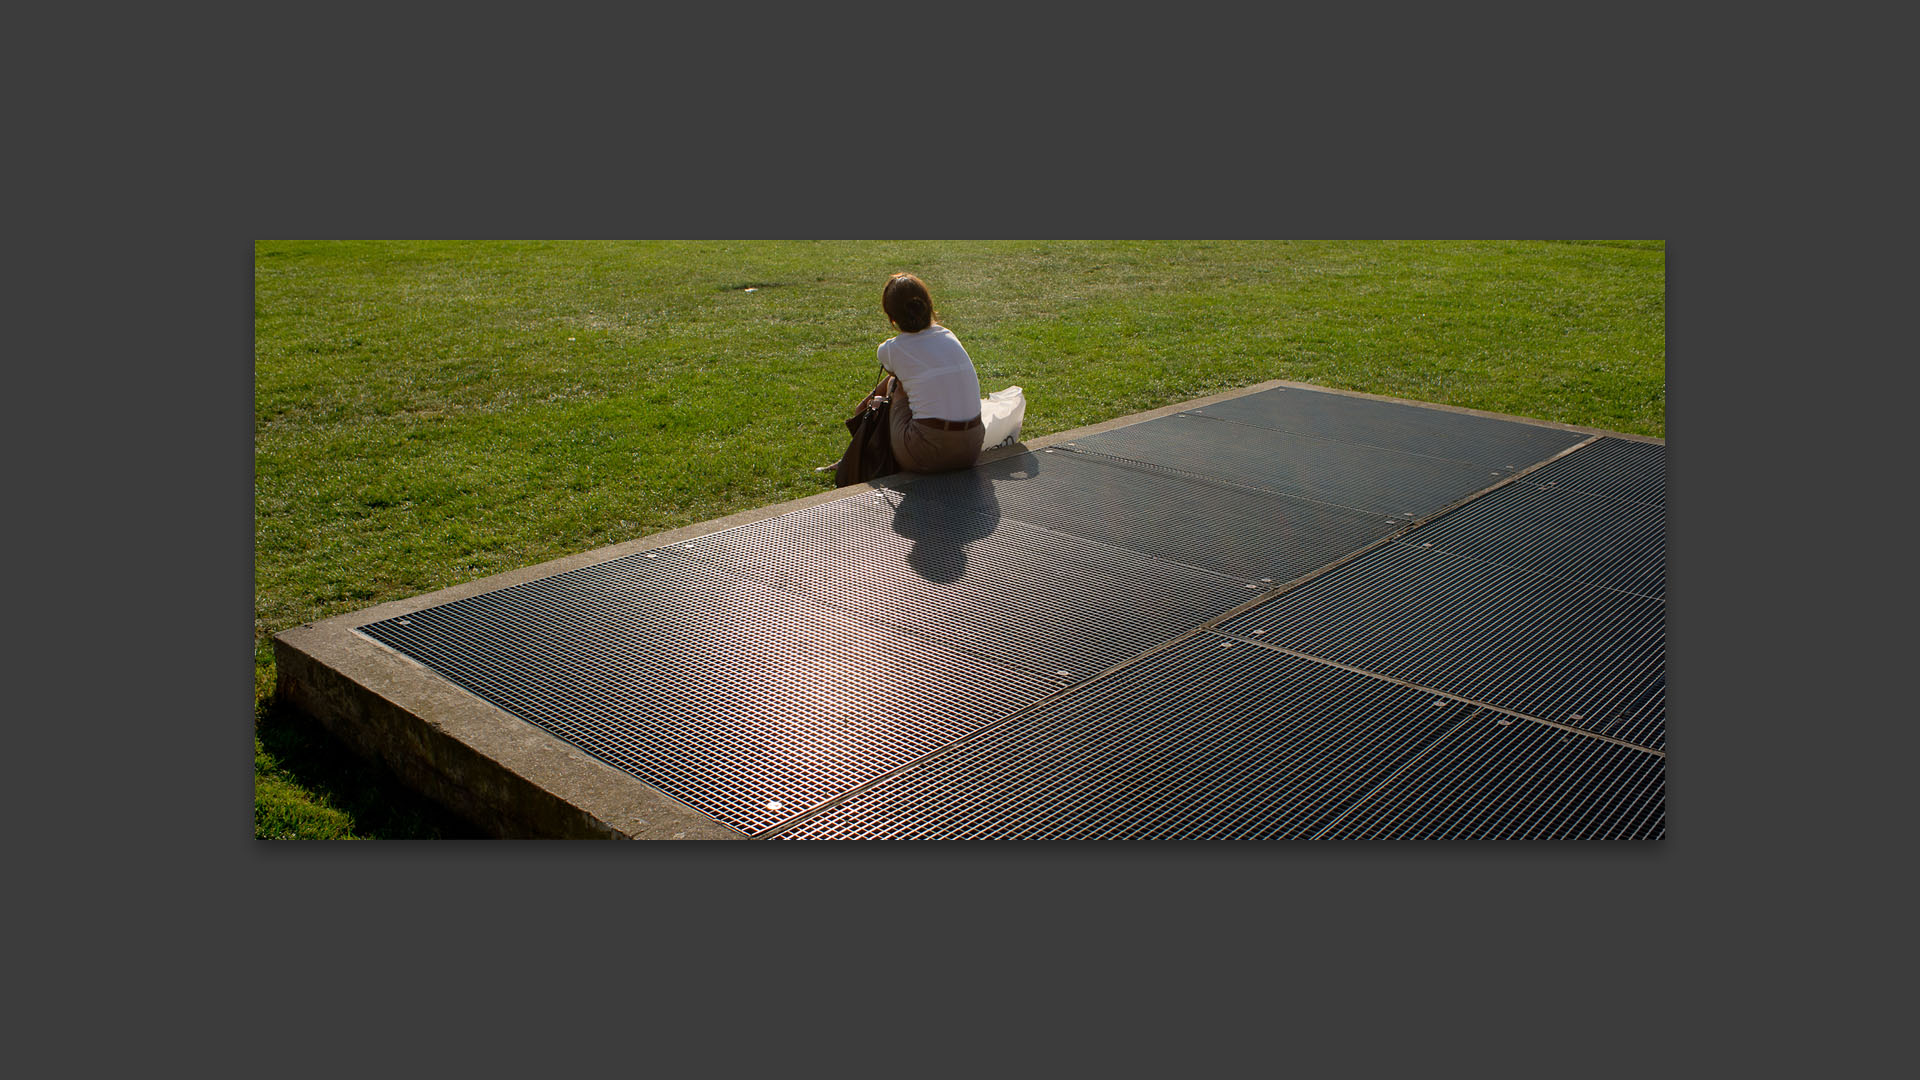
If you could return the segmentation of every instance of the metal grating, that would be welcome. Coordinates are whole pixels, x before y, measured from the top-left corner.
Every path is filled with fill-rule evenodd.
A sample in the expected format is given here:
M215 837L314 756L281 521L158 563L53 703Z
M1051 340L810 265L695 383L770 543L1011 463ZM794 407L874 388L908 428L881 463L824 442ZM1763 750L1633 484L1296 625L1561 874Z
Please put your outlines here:
M1553 428L1426 407L1297 388L1280 387L1189 410L1189 414L1399 452L1443 457L1498 468L1518 469L1547 458L1581 441L1586 436Z
M1664 599L1666 558L1665 517L1663 508L1519 482L1495 491L1423 525L1403 538L1406 543L1583 583Z
M1023 521L1044 528L1246 580L1286 581L1315 570L1394 531L1380 515L1169 472L1150 466L1080 454L1039 452L1015 456L962 472L915 477L900 484L907 501Z
M1644 751L1550 727L1481 711L1353 808L1323 835L1328 838L1473 839L1657 839L1664 836L1664 758Z
M1005 839L1310 838L1434 741L1464 721L1471 706L1203 632L1063 700L1043 707L885 780L781 834L794 839Z
M1513 470L1419 455L1238 424L1187 414L1176 414L1062 443L1063 448L1155 465L1175 471L1383 515L1387 517L1427 517L1535 462L1518 460Z
M734 827L754 833L1053 691L1050 681L878 628L766 586L707 575L649 574L650 567L608 564L461 600L368 625L361 632L414 658L456 684Z
M1499 566L1412 543L1423 529L1407 537L1367 552L1341 567L1223 623L1218 629L1486 703L1657 749L1664 748L1665 602Z
M1170 639L1251 599L1251 583L1007 519L1000 520L909 492L870 492L698 538L659 553L659 558L694 572L713 572L766 581L867 622L1050 678L1076 682Z
M749 835L824 837L967 837L1656 836L1664 834L1663 757L1609 739L1664 748L1664 446L1603 438L1489 493L1489 486L1588 438L1558 429L1284 387L954 473L922 476L676 544L441 605L359 628L458 685ZM1418 527L1207 632L1197 628L1258 596L1429 517ZM1602 739L1497 712L1503 708L1608 736Z
M1665 506L1666 452L1665 444L1645 443L1604 436L1576 453L1549 464L1525 478L1528 483L1661 507Z
M735 827L754 833L965 733L1189 630L1249 599L1247 583L1011 522L991 522L931 505L908 511L904 521L886 493L872 492L370 624L360 629L471 692Z

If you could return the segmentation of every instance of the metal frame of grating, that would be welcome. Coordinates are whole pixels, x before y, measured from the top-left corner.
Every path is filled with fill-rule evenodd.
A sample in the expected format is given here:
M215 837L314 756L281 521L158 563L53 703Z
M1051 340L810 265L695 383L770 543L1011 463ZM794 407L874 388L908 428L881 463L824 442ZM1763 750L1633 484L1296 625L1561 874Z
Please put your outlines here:
M1664 444L1501 417L1279 384L1042 441L960 473L899 477L714 531L695 531L433 601L384 605L374 618L330 620L363 645L334 654L401 659L500 711L483 715L580 750L651 808L634 828L785 838L967 838L1656 837L1664 835ZM454 726L430 719L400 741L441 738ZM384 701L399 669L377 669Z
M1180 413L1062 444L1063 448L1154 465L1171 470L1405 520L1429 517L1540 460L1523 458L1511 469L1399 451ZM1580 438L1569 435L1565 446L1575 445Z
M1631 501L1665 508L1666 448L1664 444L1635 442L1618 438L1600 438L1576 455L1570 455L1548 463L1527 478L1532 483L1585 494Z
M1347 839L1654 839L1664 837L1664 758L1648 751L1480 710L1331 824L1320 838Z
M1438 456L1510 471L1547 458L1581 441L1583 436L1558 428L1529 425L1473 414L1369 398L1340 400L1341 396L1302 388L1280 387L1189 410L1190 415L1422 456Z
M1567 580L1653 597L1665 597L1665 514L1660 507L1592 496L1568 489L1518 482L1499 489L1420 528L1409 540L1420 546Z

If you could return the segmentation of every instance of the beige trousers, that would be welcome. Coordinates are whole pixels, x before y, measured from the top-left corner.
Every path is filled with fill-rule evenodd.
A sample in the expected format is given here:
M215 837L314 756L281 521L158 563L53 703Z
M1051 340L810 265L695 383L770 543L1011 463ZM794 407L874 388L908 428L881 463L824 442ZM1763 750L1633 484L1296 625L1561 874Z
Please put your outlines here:
M930 473L969 468L975 464L982 449L984 426L977 426L961 430L944 430L913 421L908 396L896 381L890 400L890 442L896 462L903 471Z

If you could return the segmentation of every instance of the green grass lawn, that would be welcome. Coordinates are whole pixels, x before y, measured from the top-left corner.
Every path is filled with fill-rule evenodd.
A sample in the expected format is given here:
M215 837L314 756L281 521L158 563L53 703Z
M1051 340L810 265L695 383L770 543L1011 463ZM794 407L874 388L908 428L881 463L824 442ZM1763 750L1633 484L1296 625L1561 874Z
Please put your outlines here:
M1274 378L1665 437L1664 242L258 242L255 269L256 832L258 836L393 837L466 835L466 828L316 734L274 700L271 635L297 624L826 489L847 434L841 420L878 375L874 348L892 332L878 306L886 275L907 269L928 280L942 321L968 346L986 392L1018 383L1029 398L1024 434L1031 438Z

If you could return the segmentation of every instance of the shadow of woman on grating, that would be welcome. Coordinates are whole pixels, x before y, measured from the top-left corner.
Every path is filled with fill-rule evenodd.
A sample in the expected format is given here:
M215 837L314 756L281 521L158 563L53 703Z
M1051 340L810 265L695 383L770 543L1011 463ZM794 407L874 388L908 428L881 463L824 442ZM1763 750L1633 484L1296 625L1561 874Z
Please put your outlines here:
M913 543L906 560L910 568L922 578L933 584L950 584L960 579L967 569L966 546L993 533L1000 525L1001 515L995 485L997 463L953 472L902 477L892 523L895 533Z

